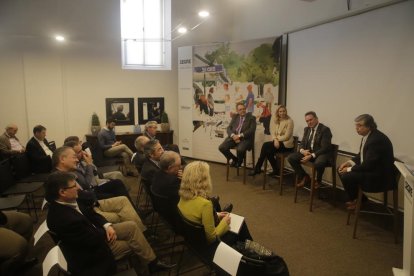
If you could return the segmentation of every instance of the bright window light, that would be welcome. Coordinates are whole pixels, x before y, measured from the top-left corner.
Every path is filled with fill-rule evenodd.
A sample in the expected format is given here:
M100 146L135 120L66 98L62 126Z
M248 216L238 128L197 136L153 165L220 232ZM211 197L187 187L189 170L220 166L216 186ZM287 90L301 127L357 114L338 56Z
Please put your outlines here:
M171 0L121 0L121 31L122 51L123 69L164 70L171 70Z

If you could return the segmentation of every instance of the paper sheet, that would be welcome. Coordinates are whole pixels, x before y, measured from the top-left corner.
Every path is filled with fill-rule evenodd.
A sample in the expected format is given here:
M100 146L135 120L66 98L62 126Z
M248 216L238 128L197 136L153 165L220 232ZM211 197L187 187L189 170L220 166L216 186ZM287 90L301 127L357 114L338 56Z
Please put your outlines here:
M244 217L233 213L230 213L231 222L230 225L230 231L235 233L238 234L242 225L244 221Z
M213 261L216 264L231 275L236 275L240 261L242 257L242 254L241 254L233 248L222 242L221 242L217 248L217 249L214 256Z

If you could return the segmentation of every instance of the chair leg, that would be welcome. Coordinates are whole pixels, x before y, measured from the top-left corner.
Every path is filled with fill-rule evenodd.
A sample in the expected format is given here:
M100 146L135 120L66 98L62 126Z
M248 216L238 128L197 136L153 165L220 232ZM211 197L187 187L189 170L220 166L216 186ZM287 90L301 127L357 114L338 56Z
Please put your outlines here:
M333 205L336 205L336 175L337 171L336 168L336 164L332 166L332 199Z
M361 205L363 194L362 189L359 187L357 202L355 210L355 220L353 234L353 238L356 239L357 224L358 224L359 217Z
M309 211L312 212L313 210L313 203L315 191L315 177L316 172L314 167L312 167L312 175L311 179L310 194L310 206Z
M393 215L394 229L394 241L397 245L398 241L398 188L394 188L396 189L393 189L393 211L394 217Z
M280 190L279 194L282 195L283 193L283 179L284 165L284 161L285 159L283 155L280 159L280 163L279 178L280 186Z
M295 178L294 187L295 185L295 190L294 203L298 202L297 201L297 198L298 188L296 184L297 184L298 180L298 176L296 176Z
M229 161L227 158L226 167L226 181L230 180L229 179L229 172L230 166Z
M346 225L350 225L350 220L352 213L352 211L350 210L348 210L347 222Z
M264 169L263 184L263 190L267 189L266 188L267 174L267 168L268 162L266 158L264 164Z
M247 160L246 160L247 158L247 154L245 152L244 159L243 174L243 184L246 184L246 174Z

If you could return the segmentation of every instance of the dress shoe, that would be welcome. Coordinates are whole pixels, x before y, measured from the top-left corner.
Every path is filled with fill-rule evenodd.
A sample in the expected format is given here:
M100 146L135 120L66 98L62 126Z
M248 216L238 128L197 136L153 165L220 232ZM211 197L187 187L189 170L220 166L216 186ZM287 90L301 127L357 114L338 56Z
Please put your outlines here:
M250 176L254 176L261 173L262 171L261 170L257 171L255 170L251 172L247 175Z
M356 209L356 204L357 206L356 201L355 203L347 206L346 209L350 211L352 211Z
M231 213L233 209L233 204L231 203L227 204L226 204L222 210L224 212L226 212Z
M320 187L320 183L317 181L315 181L314 184L314 188L315 190L319 188Z
M149 267L150 273L154 273L159 271L168 270L172 269L172 268L176 267L176 264L169 264L165 262L158 259L157 259L149 263Z
M302 179L302 180L297 183L296 186L296 187L300 188L305 186L304 185L310 182L310 178L309 175L305 175Z
M355 205L357 200L351 200L353 201L349 201L344 204L347 206Z
M238 160L236 159L232 159L231 163L230 161L230 166L233 167L237 167L238 163Z

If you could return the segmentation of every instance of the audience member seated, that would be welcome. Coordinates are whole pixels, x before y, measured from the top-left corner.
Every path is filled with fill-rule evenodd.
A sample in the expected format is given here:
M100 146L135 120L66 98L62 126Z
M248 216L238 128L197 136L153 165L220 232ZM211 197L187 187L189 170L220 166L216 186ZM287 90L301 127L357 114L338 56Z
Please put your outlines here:
M77 156L77 160L73 160L72 165L70 162L65 164L69 165L68 166L68 170L74 172L77 176L76 182L85 190L93 190L95 193L98 199L103 199L120 196L126 196L130 201L132 205L134 205L124 184L121 180L117 179L102 179L97 176L97 169L93 162L91 156L82 150L81 145L76 143L75 141L66 142L65 146L71 147Z
M145 162L143 164L141 174L141 178L148 181L152 181L153 178L155 173L160 170L159 164L160 158L164 151L163 147L160 145L159 141L155 139L147 142L144 147L144 151L146 158Z
M33 132L34 136L27 142L26 149L26 153L29 159L31 167L33 173L46 173L50 172L52 168L52 164L51 159L53 154L53 150L49 143L46 139L46 129L43 125L38 125L33 128Z
M141 173L142 167L146 159L144 151L144 147L147 142L151 140L146 136L140 136L136 138L135 142L135 146L137 151L133 154L131 161L135 166L139 173Z
M16 136L18 129L17 125L13 124L10 124L6 126L5 131L0 137L0 160L5 159L25 152L25 147L21 144L19 140Z
M218 220L215 220L214 211L212 202L208 198L212 190L212 185L210 176L209 165L205 162L199 161L195 161L190 163L185 167L182 178L180 190L179 189L180 200L178 204L178 208L183 216L190 221L203 225L204 227L206 238L209 243L213 243L219 238L228 245L233 245L238 241L252 240L252 238L245 222L243 224L238 235L229 231L230 219L229 213L225 212L217 213Z
M78 136L68 136L64 141L64 145L72 147L74 149L80 160L82 159L82 156L78 156L81 155L85 152L93 159L93 156L88 143L86 142L82 143ZM116 170L112 171L107 171L103 173L102 174L104 179L118 179L125 183L126 179L120 171ZM74 145L80 145L81 147L82 148L76 147L74 147ZM95 166L99 174L99 171L96 166L97 165L93 164ZM79 150L79 152L76 151ZM71 143L74 142L76 143ZM69 143L71 144L66 144Z
M116 141L116 137L114 129L116 124L114 119L111 118L106 121L106 127L102 128L98 134L98 140L100 148L104 151L104 155L108 157L122 156L126 170L127 175L137 176L138 175L135 168L131 163L131 158L134 153L130 150L128 146L122 143L122 141Z
M246 108L243 103L238 103L236 106L238 114L232 118L231 122L227 128L227 132L228 136L219 147L220 152L228 159L226 160L232 160L231 166L236 167L241 167L246 151L254 146L254 139L256 127L256 118L250 113L246 113ZM232 154L230 150L232 148L236 148L237 153L237 157Z
M377 125L372 116L368 114L362 114L355 119L356 130L359 135L363 136L361 143L360 151L355 157L340 165L338 172L349 199L346 203L348 211L356 208L358 192L360 186L364 192L380 192L392 189L397 185L396 180L396 171L394 163L393 145L387 136L377 129ZM363 201L367 201L367 198L364 194Z
M161 155L159 164L160 170L155 173L152 179L152 191L156 194L169 199L173 204L175 207L179 201L179 197L178 193L180 186L182 175L181 162L180 155L173 151L166 151Z
M94 190L85 190L78 184L80 189L79 194L79 201L82 201L84 205L88 206L104 217L112 223L116 223L124 221L131 221L135 222L141 231L145 231L146 229L129 199L125 196L120 196L98 200ZM55 152L53 156L53 164L56 171L71 173L76 172L78 159L73 149L69 147L60 147ZM90 185L84 184L89 187L94 185L88 184Z
M64 172L55 172L50 175L48 180L45 184L45 195L46 199L50 204L47 217L47 224L50 230L55 233L61 242L60 246L68 264L68 270L74 275L113 275L116 271L116 267L115 260L118 260L132 253L147 263L151 273L163 269L170 269L175 266L161 262L157 257L137 225L130 221L115 223L111 223L92 209L84 206L81 202L77 202L78 192L80 188L75 179L75 175Z
M26 214L14 211L0 211L0 275L8 276L23 275L25 270L30 268L37 263L37 258L25 260L29 247L29 243L32 237L33 227L32 218Z
M151 140L153 140L157 139L156 136L158 125L159 124L155 121L148 121L145 125L145 130L144 135L147 137ZM165 150L176 151L174 152L180 153L179 151L179 147L175 144L167 144L162 146Z
M331 144L332 134L329 128L321 123L319 123L318 117L314 111L310 111L305 114L305 120L308 126L304 130L304 134L300 144L300 151L293 153L288 156L288 161L296 173L298 180L297 187L303 187L305 184L310 183L310 177L304 170L301 165L303 163L312 162L314 165L317 173L315 187L316 189L320 186L325 168L329 164L331 152Z
M293 141L293 129L294 125L293 121L287 114L287 110L284 105L280 105L271 120L270 131L271 136L272 134L272 141L270 141L263 143L261 151L260 156L256 164L253 172L248 175L253 176L261 173L261 169L264 162L266 158L267 158L273 170L272 174L275 174L278 170L277 166L277 162L275 158L275 153L281 152L292 151L294 146Z

